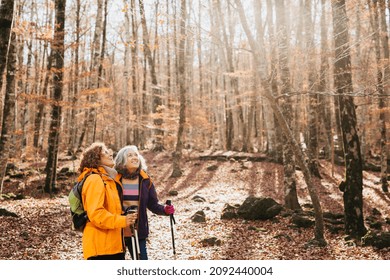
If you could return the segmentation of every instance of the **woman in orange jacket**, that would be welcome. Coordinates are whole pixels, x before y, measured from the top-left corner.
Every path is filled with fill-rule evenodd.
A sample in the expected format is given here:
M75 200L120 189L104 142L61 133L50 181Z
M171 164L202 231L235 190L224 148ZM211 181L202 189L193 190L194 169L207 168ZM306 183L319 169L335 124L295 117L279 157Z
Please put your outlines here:
M86 149L83 154L79 169L81 173L78 179L80 181L86 176L88 176L83 185L82 194L83 205L88 217L88 221L84 229L82 238L84 259L92 260L96 259L115 260L125 260L125 247L123 235L123 228L128 227L133 224L137 218L137 214L123 215L122 206L123 193L121 184L118 179L117 173L113 167L114 164L112 155L103 143L95 143Z

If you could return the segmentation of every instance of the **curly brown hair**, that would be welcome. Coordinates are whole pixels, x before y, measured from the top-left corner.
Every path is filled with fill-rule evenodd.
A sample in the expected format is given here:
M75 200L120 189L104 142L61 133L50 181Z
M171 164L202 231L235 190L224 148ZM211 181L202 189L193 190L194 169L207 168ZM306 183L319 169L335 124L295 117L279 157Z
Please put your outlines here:
M90 168L98 168L100 162L103 149L107 149L104 143L97 142L92 144L83 152L79 170L80 174L83 171L85 167Z

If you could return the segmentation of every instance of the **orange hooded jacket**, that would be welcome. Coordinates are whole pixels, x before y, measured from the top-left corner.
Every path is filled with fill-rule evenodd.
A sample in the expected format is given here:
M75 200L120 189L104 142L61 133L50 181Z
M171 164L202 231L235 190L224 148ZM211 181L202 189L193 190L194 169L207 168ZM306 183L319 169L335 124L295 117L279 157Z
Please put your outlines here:
M83 205L89 219L84 229L82 239L84 260L93 256L104 255L110 255L125 252L123 233L123 228L127 226L125 216L122 216L122 207L115 181L121 184L117 179L113 180L102 166L97 169L85 168L78 178L80 182L86 174L92 172L101 174L92 174L85 180L82 191L82 195Z

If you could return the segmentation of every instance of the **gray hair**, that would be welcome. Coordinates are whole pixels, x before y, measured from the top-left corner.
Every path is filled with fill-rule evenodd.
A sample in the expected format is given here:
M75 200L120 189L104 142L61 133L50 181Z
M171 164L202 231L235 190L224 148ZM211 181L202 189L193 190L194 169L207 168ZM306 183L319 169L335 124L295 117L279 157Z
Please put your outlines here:
M145 159L139 152L138 148L137 147L133 145L128 145L130 146L126 146L119 150L114 160L115 162L115 169L121 168L125 166L126 165L127 159L129 152L133 152L136 153L140 162L140 169L147 171L147 167Z

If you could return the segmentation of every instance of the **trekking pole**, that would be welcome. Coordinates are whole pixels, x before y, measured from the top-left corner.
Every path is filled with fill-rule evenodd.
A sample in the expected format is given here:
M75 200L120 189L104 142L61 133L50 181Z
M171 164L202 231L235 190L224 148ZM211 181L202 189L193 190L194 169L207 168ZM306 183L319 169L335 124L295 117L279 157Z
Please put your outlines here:
M136 246L136 251L137 255L136 259L140 260L141 259L140 256L140 249L139 244L138 233L137 229L134 229L134 234Z
M132 249L133 255L132 253L133 260L137 260L138 259L137 256L136 243L134 232L135 232L134 227L134 225L132 225L131 228L131 234L132 232L131 241Z
M138 236L138 232L136 227L137 221L136 219L135 222L135 223L131 225L130 224L131 235L132 255L133 260L139 260L140 258L140 250ZM137 213L137 206L133 206L135 205L128 207L125 211L126 214L130 214Z
M172 239L173 252L174 256L176 254L175 247L174 232L173 228L173 224L175 224L176 223L174 218L173 214L170 214L170 223ZM167 200L166 203L166 205L171 205L171 200Z

